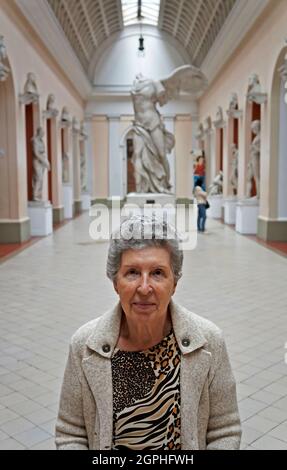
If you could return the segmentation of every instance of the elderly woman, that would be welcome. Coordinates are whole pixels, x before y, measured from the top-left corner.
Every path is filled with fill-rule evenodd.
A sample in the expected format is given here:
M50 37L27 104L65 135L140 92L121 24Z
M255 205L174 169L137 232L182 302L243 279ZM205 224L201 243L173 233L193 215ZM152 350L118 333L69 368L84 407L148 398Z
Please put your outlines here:
M126 449L139 450L206 449L239 449L241 434L235 384L221 331L211 322L187 310L172 300L182 269L183 255L179 248L179 237L170 225L144 216L134 216L122 223L120 230L111 239L107 263L107 275L112 281L120 302L110 311L81 327L72 338L62 389L56 432L56 444L58 449Z

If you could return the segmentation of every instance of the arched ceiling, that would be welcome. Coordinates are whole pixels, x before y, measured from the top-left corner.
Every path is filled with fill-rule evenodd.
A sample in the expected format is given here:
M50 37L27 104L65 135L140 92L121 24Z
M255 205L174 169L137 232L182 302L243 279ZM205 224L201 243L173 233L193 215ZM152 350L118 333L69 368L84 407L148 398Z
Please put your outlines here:
M161 0L160 6L158 28L178 40L188 52L192 64L200 67L237 0ZM88 73L89 65L96 51L107 38L124 28L121 5L121 0L46 0L50 6L62 29L86 72Z

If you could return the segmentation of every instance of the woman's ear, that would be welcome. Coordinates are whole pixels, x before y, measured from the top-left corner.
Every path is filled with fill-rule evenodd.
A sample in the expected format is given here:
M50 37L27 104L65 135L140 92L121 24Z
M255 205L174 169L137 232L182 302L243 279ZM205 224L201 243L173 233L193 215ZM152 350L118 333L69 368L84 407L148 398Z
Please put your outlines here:
M118 295L118 292L116 280L114 280L113 283L114 289Z
M174 294L177 286L177 282L175 282L174 285L172 295Z

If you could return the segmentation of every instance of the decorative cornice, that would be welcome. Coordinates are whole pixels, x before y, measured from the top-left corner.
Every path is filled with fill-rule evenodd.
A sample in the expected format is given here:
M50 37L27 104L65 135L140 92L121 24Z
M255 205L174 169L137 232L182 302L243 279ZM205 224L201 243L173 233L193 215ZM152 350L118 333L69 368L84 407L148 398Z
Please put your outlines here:
M231 11L208 54L202 64L201 69L208 79L210 85L220 71L231 56L262 13L271 3L274 0L237 0L237 2Z
M91 91L91 85L78 59L50 7L46 0L14 0L17 6L35 31L41 39L64 73L74 86L82 98L86 99L89 95Z

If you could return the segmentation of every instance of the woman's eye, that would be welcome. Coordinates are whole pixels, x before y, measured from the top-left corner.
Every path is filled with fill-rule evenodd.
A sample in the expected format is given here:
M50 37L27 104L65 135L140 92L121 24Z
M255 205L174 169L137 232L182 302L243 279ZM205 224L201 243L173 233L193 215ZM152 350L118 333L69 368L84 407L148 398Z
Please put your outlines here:
M134 269L130 269L127 273L128 276L134 276L138 274L138 271Z
M153 273L155 276L162 276L163 275L163 271L160 269L155 270Z

